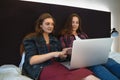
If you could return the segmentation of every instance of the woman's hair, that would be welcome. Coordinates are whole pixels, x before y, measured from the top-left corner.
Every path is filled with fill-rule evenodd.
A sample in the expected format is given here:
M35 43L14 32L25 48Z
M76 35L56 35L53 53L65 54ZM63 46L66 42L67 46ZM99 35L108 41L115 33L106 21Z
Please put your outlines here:
M67 34L65 35L71 35L72 33L72 21L73 17L77 17L79 21L79 26L77 30L77 33L82 32L81 25L81 19L79 15L75 13L74 13L70 15L67 20L65 24L64 28L61 33L63 35Z
M35 31L35 32L39 34L42 33L43 33L43 31L41 27L39 26L43 24L44 20L48 18L52 18L54 22L54 29L55 27L55 19L52 17L53 16L48 13L44 13L40 15L36 22ZM54 32L54 31L53 30L53 32Z

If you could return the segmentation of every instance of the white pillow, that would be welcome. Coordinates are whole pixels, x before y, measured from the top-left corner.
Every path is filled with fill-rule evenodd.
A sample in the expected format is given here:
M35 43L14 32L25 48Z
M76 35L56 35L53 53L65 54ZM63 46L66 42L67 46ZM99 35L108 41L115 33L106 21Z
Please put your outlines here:
M29 78L29 77L21 75L21 69L16 66L11 64L12 65L4 65L0 66L0 80L33 80Z

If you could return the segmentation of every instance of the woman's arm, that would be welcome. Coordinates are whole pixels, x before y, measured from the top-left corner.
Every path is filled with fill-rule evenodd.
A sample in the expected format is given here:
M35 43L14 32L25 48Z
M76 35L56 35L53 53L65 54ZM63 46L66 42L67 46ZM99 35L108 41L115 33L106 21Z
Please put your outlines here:
M56 57L65 58L66 57L64 52L50 52L50 53L38 55L35 55L30 58L30 63L31 65L41 63L46 61L52 58Z
M38 54L38 49L36 45L35 39L33 38L26 38L28 39L24 39L24 41L23 41L25 49L26 55L25 61L28 61L30 65L32 65L42 63L52 58L57 57L61 57L59 58L63 59L67 57L66 52L65 50L61 51L49 52L45 54L40 53L42 54Z

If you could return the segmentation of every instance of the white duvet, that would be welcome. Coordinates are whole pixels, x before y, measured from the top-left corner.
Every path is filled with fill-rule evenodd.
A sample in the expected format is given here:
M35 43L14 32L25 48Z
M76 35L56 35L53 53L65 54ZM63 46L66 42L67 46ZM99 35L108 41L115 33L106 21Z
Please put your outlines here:
M4 65L0 66L0 80L33 80L23 75L21 75L21 69L14 65Z
M21 75L21 71L24 61L25 54L23 55L22 56L21 62L18 68L17 66L10 64L12 65L9 64L0 66L0 80L33 80L27 77L28 76ZM115 60L119 63L120 63L120 54L118 53L110 53L109 57L114 59Z

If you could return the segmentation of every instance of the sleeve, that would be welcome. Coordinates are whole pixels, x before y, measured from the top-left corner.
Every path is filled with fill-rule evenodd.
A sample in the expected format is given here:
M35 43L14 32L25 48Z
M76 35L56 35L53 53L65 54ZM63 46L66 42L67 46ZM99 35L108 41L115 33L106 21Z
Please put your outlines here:
M61 36L59 40L60 40L60 43L62 48L66 48L65 39L64 41L64 36Z
M65 40L64 36L61 36L59 39L60 44L62 49L65 48L66 48ZM71 57L69 54L68 57L65 59L61 59L58 57L59 58L54 58L55 60L59 62L70 61Z
M87 40L88 36L85 32L84 34Z
M80 32L82 33L78 35L81 36L82 39L88 39L88 35L86 33L82 32Z
M30 62L30 59L32 56L37 54L37 48L35 44L35 40L32 38L28 38L30 39L24 39L23 42L25 50L26 55L25 58L26 61Z

